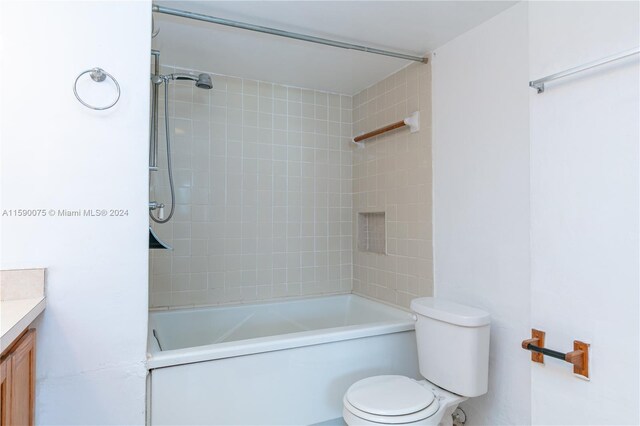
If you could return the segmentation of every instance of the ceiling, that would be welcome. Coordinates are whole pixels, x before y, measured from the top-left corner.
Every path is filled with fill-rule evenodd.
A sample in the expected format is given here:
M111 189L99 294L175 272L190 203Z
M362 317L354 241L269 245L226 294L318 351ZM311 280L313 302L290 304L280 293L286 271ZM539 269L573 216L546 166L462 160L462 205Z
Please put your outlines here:
M419 56L424 55L513 5L514 1L156 1L158 5L264 26ZM355 94L407 65L409 61L356 51L343 49L161 14L154 13L156 29L160 29L159 35L153 39L153 47L161 51L161 63L197 70L347 94Z

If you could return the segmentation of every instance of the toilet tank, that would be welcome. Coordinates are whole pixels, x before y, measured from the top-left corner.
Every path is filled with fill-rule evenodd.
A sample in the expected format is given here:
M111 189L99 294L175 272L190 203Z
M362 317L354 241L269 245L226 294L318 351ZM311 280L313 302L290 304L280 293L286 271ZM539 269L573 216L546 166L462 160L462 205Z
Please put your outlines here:
M414 299L410 304L417 318L415 327L420 373L430 382L453 393L467 397L474 397L487 393L488 379L488 365L490 330L490 315L483 310L431 297Z

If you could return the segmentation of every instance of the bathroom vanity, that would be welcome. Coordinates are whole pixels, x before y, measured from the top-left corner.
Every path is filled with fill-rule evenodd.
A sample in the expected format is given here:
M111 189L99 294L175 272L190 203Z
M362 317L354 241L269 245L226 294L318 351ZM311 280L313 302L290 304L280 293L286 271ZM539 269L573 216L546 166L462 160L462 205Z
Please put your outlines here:
M0 425L34 425L35 378L35 339L36 333L35 329L29 329L20 338L0 359Z
M30 326L45 308L44 289L44 269L0 271L0 426L11 425L34 425L36 330Z

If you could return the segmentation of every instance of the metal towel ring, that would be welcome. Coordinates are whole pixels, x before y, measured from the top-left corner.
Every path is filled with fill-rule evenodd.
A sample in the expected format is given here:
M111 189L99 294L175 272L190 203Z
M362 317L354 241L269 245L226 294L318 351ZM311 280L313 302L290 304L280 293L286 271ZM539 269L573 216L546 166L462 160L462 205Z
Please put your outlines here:
M74 94L75 96L81 104L91 109L96 110L104 110L108 109L112 107L119 101L121 93L120 85L117 81L112 75L100 68L96 67L85 71L79 74L75 80L73 88ZM96 82L103 82L108 77L113 81L116 86L117 90L117 96L115 100L110 104L106 106L99 107L93 106L83 101L80 97L77 91L77 85L78 81L81 77L89 72L92 80Z

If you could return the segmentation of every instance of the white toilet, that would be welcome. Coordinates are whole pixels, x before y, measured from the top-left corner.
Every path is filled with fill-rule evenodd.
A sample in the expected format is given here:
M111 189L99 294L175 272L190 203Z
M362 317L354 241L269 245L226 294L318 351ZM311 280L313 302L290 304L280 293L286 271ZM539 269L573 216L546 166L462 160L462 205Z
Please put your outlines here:
M482 310L430 297L412 300L411 306L416 322L415 328L420 373L426 380L419 381L403 376L390 375L369 377L354 383L347 391L343 399L343 418L348 425L452 425L452 415L459 403L471 397L479 396L487 392L488 374L489 336L490 315Z

